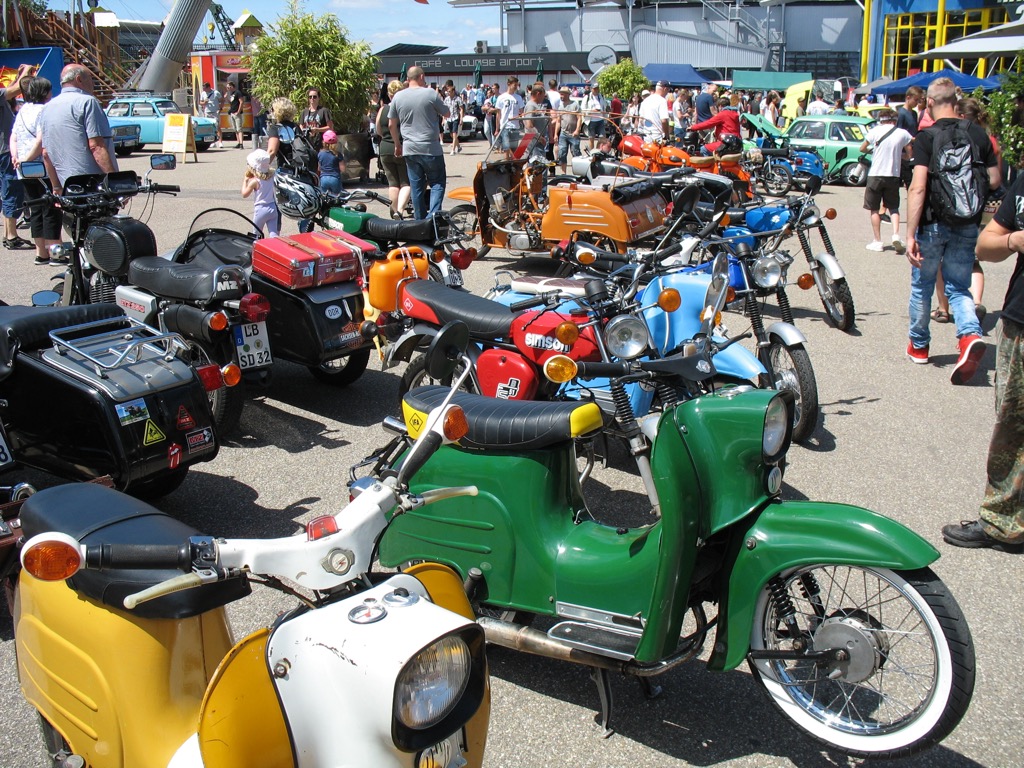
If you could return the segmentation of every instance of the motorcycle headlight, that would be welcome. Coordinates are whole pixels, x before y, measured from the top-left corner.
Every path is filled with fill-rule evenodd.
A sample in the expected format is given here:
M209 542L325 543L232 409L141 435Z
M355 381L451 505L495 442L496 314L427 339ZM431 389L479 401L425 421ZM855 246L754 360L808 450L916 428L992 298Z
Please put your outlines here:
M759 288L770 289L775 288L781 280L782 276L782 267L776 259L770 255L758 257L753 264L751 269L753 281Z
M608 351L612 356L625 360L633 359L644 353L650 344L649 334L645 325L640 319L630 315L620 315L610 320L604 331L605 344Z
M434 726L446 717L458 703L468 683L472 669L472 659L469 647L463 639L456 635L449 635L428 646L411 659L398 677L394 699L394 710L396 718L405 726L414 730L423 730Z
M792 419L785 395L781 392L769 402L765 415L762 443L763 456L766 463L776 463L788 449L791 436Z

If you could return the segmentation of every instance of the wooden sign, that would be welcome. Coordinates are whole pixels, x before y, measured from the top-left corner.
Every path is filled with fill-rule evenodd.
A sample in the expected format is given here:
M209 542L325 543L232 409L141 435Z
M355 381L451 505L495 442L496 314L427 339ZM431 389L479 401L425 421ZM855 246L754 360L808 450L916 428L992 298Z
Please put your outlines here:
M162 151L166 153L182 154L182 162L186 162L188 153L193 154L194 161L198 162L195 137L191 116L184 113L170 113L165 116Z

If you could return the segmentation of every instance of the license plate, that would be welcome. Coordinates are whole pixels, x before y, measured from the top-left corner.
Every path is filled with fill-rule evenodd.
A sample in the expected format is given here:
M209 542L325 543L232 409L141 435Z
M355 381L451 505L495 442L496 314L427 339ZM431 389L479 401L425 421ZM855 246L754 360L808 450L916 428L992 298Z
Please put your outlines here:
M121 146L124 147L134 147L137 145L137 141L133 140L127 140L121 142Z
M266 324L265 321L234 326L233 330L239 366L243 370L266 367L273 363Z
M450 287L460 287L464 285L464 281L463 276L460 270L452 267L447 271L446 284Z
M1 468L14 463L14 460L12 452L8 444L2 425L0 425L0 468Z

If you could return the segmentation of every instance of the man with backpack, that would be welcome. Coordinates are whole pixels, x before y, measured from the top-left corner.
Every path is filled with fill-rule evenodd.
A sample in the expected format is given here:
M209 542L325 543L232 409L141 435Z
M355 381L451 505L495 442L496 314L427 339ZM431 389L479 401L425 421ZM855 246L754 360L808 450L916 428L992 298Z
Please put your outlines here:
M936 123L918 134L914 142L914 172L908 195L908 233L906 255L912 266L909 308L910 326L907 354L914 363L928 363L930 341L929 324L931 299L938 271L942 269L958 339L958 359L951 373L951 381L955 386L967 382L975 373L985 350L970 288L978 231L988 190L1000 186L1001 176L990 140L982 127L958 118L955 110L957 99L956 89L950 78L938 78L928 87L926 100L927 110Z

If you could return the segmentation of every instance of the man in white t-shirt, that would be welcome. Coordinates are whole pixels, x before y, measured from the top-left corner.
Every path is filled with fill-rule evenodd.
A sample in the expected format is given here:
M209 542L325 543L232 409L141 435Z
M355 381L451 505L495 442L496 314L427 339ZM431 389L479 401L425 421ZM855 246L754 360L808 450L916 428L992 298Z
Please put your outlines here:
M581 106L586 124L590 151L594 149L599 140L605 136L605 119L606 107L604 99L600 92L599 84L595 83L588 93L584 95Z
M864 208L869 211L874 239L865 248L870 251L880 252L885 249L881 239L881 223L880 206L883 202L890 215L893 228L891 243L898 254L904 253L905 247L899 233L900 180L901 160L906 148L913 140L909 132L896 126L897 113L889 108L878 115L878 124L870 130L860 148L862 154L871 148L872 156L864 197Z
M518 145L521 134L520 127L521 122L519 118L523 111L525 104L522 96L517 92L519 88L519 78L510 75L507 80L507 90L496 98L495 107L498 113L497 128L499 132L500 147L505 151L507 160L514 160L514 152Z
M824 100L823 96L820 93L815 95L814 99L807 109L806 114L810 116L821 116L829 114L832 108L829 103Z
M562 110L562 102L556 79L550 79L548 82L548 88L546 93L551 109L555 112Z
M645 140L651 142L664 140L668 135L668 121L669 117L668 106L665 96L669 85L664 81L658 81L654 87L654 91L643 100L639 108L640 129Z

